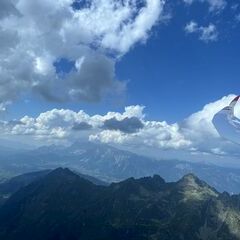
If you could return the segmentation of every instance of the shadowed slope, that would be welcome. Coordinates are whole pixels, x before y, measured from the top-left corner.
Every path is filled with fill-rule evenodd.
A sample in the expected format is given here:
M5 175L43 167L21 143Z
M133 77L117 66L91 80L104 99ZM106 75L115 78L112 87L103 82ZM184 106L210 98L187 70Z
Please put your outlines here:
M59 168L14 194L0 210L0 239L49 239L116 240L153 240L208 239L220 239L233 240L240 239L240 214L238 205L238 198L233 199L230 195L221 194L191 174L186 176L176 183L166 183L160 176L148 177L137 179L131 178L119 183L114 183L109 186L97 186L66 169Z

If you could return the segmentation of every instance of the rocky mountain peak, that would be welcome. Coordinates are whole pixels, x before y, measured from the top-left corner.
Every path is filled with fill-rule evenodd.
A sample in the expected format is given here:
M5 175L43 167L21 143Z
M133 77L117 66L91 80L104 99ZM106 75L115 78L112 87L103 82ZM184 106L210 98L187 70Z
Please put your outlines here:
M191 173L184 176L178 181L176 185L178 189L178 191L182 193L184 196L184 200L202 200L211 197L217 197L219 193L213 188L203 181L198 178L198 177Z

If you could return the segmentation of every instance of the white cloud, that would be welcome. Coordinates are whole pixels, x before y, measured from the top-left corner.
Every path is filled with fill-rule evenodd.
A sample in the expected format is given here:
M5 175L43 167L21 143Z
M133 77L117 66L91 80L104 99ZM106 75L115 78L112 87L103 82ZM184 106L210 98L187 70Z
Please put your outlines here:
M213 24L209 24L209 26L205 27L200 27L201 34L200 35L200 40L207 42L214 41L216 41L218 38L218 32L216 26Z
M193 33L198 31L198 24L196 22L192 21L188 23L185 27L185 31L188 33Z
M213 153L212 149L217 149L222 152L225 152L231 154L235 153L239 154L238 147L236 144L233 144L221 138L218 133L214 127L212 123L213 116L219 111L230 103L235 96L235 95L231 94L220 99L214 102L208 104L204 106L202 110L193 114L186 119L181 123L181 130L185 137L192 142L192 147L195 148L195 151ZM240 117L240 109L237 105L235 113L237 117Z
M226 7L227 3L225 0L183 0L185 3L190 5L194 3L195 2L208 3L209 5L209 10L212 11L217 11L222 10Z
M94 1L90 8L83 9L75 14L79 24L81 24L82 31L90 32L96 40L96 42L104 47L123 53L127 52L129 48L139 41L143 41L147 38L148 34L152 27L159 19L160 14L163 12L164 1L160 0L146 0L145 5L140 12L137 6L138 1L134 0L120 1L115 1L97 0L99 1Z
M195 33L199 35L199 39L205 42L210 42L219 40L218 39L218 33L217 29L215 25L211 23L207 26L203 27L204 26L200 26L194 21L190 21L185 27L185 32L190 34L191 33Z
M212 119L216 112L228 105L235 96L232 94L204 106L203 109L191 115L183 121L178 123L170 124L164 121L147 120L144 113L144 107L139 105L126 107L123 112L109 112L103 115L90 115L82 110L78 112L66 109L55 109L42 113L35 118L28 116L15 120L7 122L8 121L1 122L0 126L2 137L15 138L23 135L25 140L30 139L38 144L55 143L70 143L80 139L113 144L120 147L131 149L146 149L168 151L183 151L194 155L239 156L240 154L238 145L231 143L221 138L215 129L212 123ZM111 121L114 119L115 126L106 127L106 121ZM125 128L126 119L133 125L131 129ZM240 117L240 108L237 104L235 116Z
M41 138L45 138L50 140L56 138L71 141L71 137L81 137L81 133L80 128L76 129L76 126L86 123L93 128L82 129L83 131L87 130L91 132L101 131L105 121L114 118L121 121L127 118L132 118L134 117L140 119L144 117L143 111L144 107L136 105L137 106L132 106L126 107L124 113L113 112L109 112L105 115L95 115L91 116L86 113L82 110L78 112L73 111L68 109L55 109L40 114L38 117L34 118L29 116L25 116L21 119L8 122L4 120L1 124L2 130L2 135L29 135L36 139Z
M96 115L90 116L83 111L75 112L71 110L57 109L42 113L38 117L34 118L27 116L15 121L7 122L3 122L1 126L3 135L13 136L20 135L27 135L37 141L43 139L53 143L56 139L60 141L74 141L79 138L81 138L108 143L126 144L127 142L131 147L131 144L143 144L147 146L155 147L165 149L172 148L176 149L188 147L190 143L180 132L179 125L175 124L170 125L165 122L146 121L143 111L145 107L137 105L135 106L128 106L123 113L115 112L109 112L104 115ZM114 119L121 125L117 124L118 127L106 129L106 121L111 121ZM134 126L130 129L135 131L126 130L123 125L126 121L127 118ZM75 125L86 123L92 127L90 128L76 130ZM138 127L134 127L136 123Z
M178 124L169 125L165 122L145 121L144 124L145 126L137 132L132 134L127 134L120 131L116 131L104 130L96 134L90 135L89 139L92 141L98 141L106 143L124 144L129 146L133 145L134 146L143 146L156 148L163 149L186 149L192 143L186 139L185 139L184 135L180 133Z
M58 0L54 1L42 0L24 0L12 1L2 0L0 4L0 103L7 101L13 101L23 93L33 90L45 98L52 101L88 101L93 102L100 101L107 92L121 93L125 88L125 83L118 81L115 75L115 58L108 57L114 53L116 58L125 54L137 43L147 39L153 26L158 23L163 13L164 1L158 0L141 0L142 8L138 6L139 0L127 0L123 1L113 0L90 0L87 5L77 10L72 7L73 0ZM54 65L60 59L66 59L74 63L72 71L62 76L56 73Z

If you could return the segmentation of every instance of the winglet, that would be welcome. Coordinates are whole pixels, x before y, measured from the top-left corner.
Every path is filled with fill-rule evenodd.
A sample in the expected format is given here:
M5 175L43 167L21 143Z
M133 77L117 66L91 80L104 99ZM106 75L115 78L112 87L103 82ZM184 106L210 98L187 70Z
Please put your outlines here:
M240 95L236 97L232 100L232 101L229 106L233 108L234 108L240 97Z

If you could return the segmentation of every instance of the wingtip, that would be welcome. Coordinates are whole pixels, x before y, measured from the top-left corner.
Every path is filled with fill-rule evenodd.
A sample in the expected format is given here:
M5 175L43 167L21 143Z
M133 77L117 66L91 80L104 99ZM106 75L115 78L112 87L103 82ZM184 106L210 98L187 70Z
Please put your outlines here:
M235 97L233 101L238 101L240 97L240 95L239 95Z
M237 96L231 101L230 105L233 103L235 103L239 100L240 96L239 94L238 96Z

